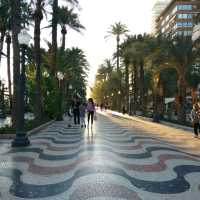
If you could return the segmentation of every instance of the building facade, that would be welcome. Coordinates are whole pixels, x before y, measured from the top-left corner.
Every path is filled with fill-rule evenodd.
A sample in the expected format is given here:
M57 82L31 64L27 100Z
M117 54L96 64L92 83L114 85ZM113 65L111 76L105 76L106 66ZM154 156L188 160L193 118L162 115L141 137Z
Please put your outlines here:
M156 34L160 34L169 35L173 37L176 36L192 36L194 24L194 20L195 16L199 13L199 8L197 5L199 4L199 0L171 0L165 8L156 19L155 24L156 22L156 26L155 28Z
M163 0L165 1L161 0L156 0L152 10L152 33L156 34L154 33L156 33L156 29L157 23L156 25L156 20L160 15L162 12L167 6L171 0Z
M195 24L193 31L192 40L195 41L200 38L200 23L196 25Z

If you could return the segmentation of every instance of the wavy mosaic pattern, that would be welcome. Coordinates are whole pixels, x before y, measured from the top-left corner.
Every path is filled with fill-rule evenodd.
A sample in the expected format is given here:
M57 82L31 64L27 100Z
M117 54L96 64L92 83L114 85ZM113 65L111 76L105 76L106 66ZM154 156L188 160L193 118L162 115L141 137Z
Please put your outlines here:
M200 195L200 180L197 184L190 177L200 177L200 157L186 153L165 144L160 140L141 134L136 131L131 132L120 126L112 123L108 117L103 116L99 116L97 121L93 128L81 129L78 127L67 128L67 122L55 123L37 135L31 137L31 146L26 148L12 149L6 145L0 156L0 184L3 179L3 187L0 186L0 199L41 199L45 198L52 199L82 200L93 199L126 199L130 200L151 199L164 199L172 194L174 198L183 200L182 194L190 194L191 191L196 191L195 195Z

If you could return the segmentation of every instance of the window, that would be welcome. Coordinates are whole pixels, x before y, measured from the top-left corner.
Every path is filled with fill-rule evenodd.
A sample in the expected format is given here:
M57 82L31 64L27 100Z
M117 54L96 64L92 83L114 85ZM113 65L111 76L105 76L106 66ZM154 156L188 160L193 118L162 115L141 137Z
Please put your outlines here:
M183 34L183 32L181 31L177 31L177 35L180 36L184 35Z
M177 23L177 27L183 27L183 23L179 22Z
M192 10L193 6L192 8L192 5L177 5L177 10Z
M191 36L192 35L192 31L184 31L184 36Z
M182 19L192 19L192 14L177 14L177 18Z
M193 27L193 23L191 22L187 22L185 26L188 27Z
M181 23L183 22L179 22L175 25L177 25L177 27L193 27L193 23L191 22L185 22Z

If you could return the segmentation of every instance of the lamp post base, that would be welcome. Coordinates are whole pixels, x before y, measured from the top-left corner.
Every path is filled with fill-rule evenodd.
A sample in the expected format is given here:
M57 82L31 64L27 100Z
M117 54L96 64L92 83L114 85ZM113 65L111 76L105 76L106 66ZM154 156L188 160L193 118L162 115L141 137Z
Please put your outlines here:
M21 136L17 135L15 139L13 140L11 145L13 146L11 147L25 147L30 145L30 141L26 135L24 134L19 135Z

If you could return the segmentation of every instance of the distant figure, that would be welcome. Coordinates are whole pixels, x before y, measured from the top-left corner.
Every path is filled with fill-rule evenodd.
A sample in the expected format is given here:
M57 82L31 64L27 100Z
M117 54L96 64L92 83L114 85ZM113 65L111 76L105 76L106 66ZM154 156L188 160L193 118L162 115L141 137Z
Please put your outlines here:
M78 96L74 96L73 103L72 104L74 119L74 124L80 124L80 112L79 108L80 104L80 100L79 100Z
M199 124L200 120L200 111L198 105L199 104L195 104L194 103L193 108L191 111L191 118L194 129L195 138L198 138L198 133L200 126L200 122Z
M124 115L126 113L126 111L124 104L122 110Z
M91 127L93 124L95 109L95 105L92 98L89 98L88 101L87 106L86 110L87 108L88 118L88 126L89 128L90 116L91 118Z
M72 120L73 114L72 108L70 107L67 112L67 116L69 117L68 123L68 127L71 127Z
M80 105L80 116L81 128L86 127L85 119L86 105L87 104L83 103Z
M100 106L101 112L103 109L103 103L101 103Z

